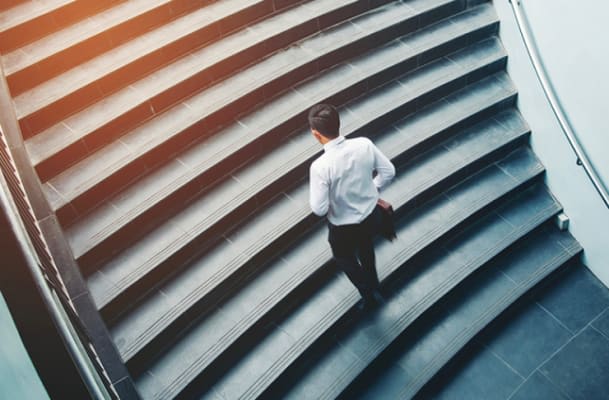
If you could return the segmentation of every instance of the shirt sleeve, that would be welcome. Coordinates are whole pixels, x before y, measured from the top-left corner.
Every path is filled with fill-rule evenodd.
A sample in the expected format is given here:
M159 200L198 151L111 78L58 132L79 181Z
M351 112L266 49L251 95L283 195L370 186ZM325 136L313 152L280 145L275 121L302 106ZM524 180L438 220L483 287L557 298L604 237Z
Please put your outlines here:
M314 214L319 216L323 216L327 214L329 207L329 183L320 172L318 167L313 163L310 168L310 206Z
M394 178L395 174L395 168L391 161L382 153L375 144L371 142L375 160L374 163L374 168L377 173L373 180L374 183L378 190L380 190L385 187Z

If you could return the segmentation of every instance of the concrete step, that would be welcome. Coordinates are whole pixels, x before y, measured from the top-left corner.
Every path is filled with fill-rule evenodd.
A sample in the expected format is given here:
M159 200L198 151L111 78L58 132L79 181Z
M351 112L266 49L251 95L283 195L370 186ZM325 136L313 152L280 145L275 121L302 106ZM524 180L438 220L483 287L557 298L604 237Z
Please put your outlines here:
M100 12L125 0L109 0L105 1L83 0L39 0L35 1L17 0L3 0L0 6L0 54L6 54L41 38L49 35L67 26Z
M288 290L294 290L294 285L302 285L303 280L314 274L330 261L329 249L325 240L325 228L321 226L313 231L272 265L264 269L259 278L252 278L245 274L243 279L247 280L249 289L241 290L233 297L217 306L215 311L174 346L171 352L162 356L150 370L153 375L162 377L165 382L178 382L193 379L199 373L197 368L207 366L227 346L241 335L251 336L245 333L249 324L253 324L252 318L262 318L261 312L274 306ZM476 214L477 210L486 206L525 182L539 175L542 169L538 162L528 153L518 152L497 164L506 166L506 170L516 171L520 167L521 176L515 181L499 168L487 169L478 176L486 175L483 181L492 182L504 173L504 184L490 184L485 194L466 181L460 188L469 194L470 209L453 209L452 218L440 220L432 213L420 212L418 216L420 226L430 225L433 220L436 225L435 230L428 226L426 231L419 229L420 240L410 241L406 251L410 254L398 254L403 260L413 256L451 229L459 225L458 221L466 219ZM422 197L413 186L395 183L387 194L400 214L412 206L413 199ZM255 285L259 282L280 285L272 294L271 299L259 299L263 304L257 309L251 296L263 296L270 293L263 289L255 290L250 284ZM221 334L216 328L220 319L225 319L239 324L226 326L227 332L224 336L215 336ZM198 353L193 365L179 365L185 353L191 353L190 360ZM395 254L398 249L403 253L405 242L401 240L399 245L387 249ZM248 314L246 304L255 308ZM271 276L283 276L280 280L272 279ZM205 377L207 381L210 377L211 372L206 372ZM181 370L185 377L174 375ZM123 334L129 334L129 330L124 327ZM426 164L419 167L428 170ZM289 275L290 271L296 271L295 275ZM152 310L156 307L151 305L147 310ZM180 280L181 284L185 284L187 280ZM246 314L242 320L237 317ZM201 280L189 280L194 283ZM475 197L479 201L472 201ZM407 178L400 177L402 181ZM166 392L162 395L170 395Z
M272 12L272 0L224 0L212 3L134 38L95 57L14 97L15 109L24 137L28 138L58 123L69 116L146 76L177 58L186 55L200 46L218 37L224 25L233 29L265 16ZM262 57L264 53L259 52L255 56Z
M27 151L86 280L90 294L143 399L200 398L411 398L488 324L525 293L582 251L570 234L558 231L551 221L562 208L543 184L544 168L527 145L531 130L515 108L517 92L505 71L507 56L497 36L499 23L491 2L476 0L144 0L93 2L88 0L7 0L0 5L0 59L12 92ZM374 310L358 311L359 293L333 265L324 221L312 214L308 202L308 166L323 150L311 137L305 118L311 105L326 101L338 106L345 137L369 136L397 167L396 179L381 195L395 206L398 239L392 243L377 241L377 266L386 302Z
M264 209L266 201L307 176L306 161L319 152L319 147L311 140L308 132L303 131L282 149L278 149L255 163L237 171L232 179L202 197L176 216L175 221L191 221L179 224L187 233L181 235L173 228L177 224L172 223L159 227L145 240L120 256L89 278L89 284L93 297L100 308L123 309L126 304L133 303L132 285L146 274L156 270L174 271L179 259L186 260L192 257L194 247L200 252L205 242L211 242L213 237L209 232L217 231L216 235L222 235L222 230L238 222L237 215L250 215ZM398 121L394 128L381 130L388 135L397 131L402 132L400 141L385 147L389 155L397 160L397 156L421 152L455 132L490 116L509 105L515 93L503 80L504 76L500 75L474 84L402 121ZM372 95L347 105L340 111L344 117L343 133L349 136L361 134L372 122L383 120L387 125L393 122L383 117L391 110L378 104L376 96ZM308 207L297 212L299 224L307 219L310 214ZM353 110L358 110L369 120L353 119ZM377 108L365 110L365 104L377 103ZM167 249L165 257L159 258L159 251L162 247ZM144 251L157 250L148 257L141 257ZM243 191L244 183L249 183L253 189ZM171 241L169 232L175 232L175 240ZM251 207L239 212L248 202ZM103 310L105 314L112 315L116 312ZM155 272L154 276L161 276L165 274ZM180 252L188 255L176 257ZM399 91L395 96L402 96ZM270 194L264 193L269 188ZM400 106L397 100L395 106Z
M90 3L86 9L85 2L72 2L71 5L79 5L82 9L94 14L73 23L57 32L53 32L33 42L9 52L3 53L2 60L4 70L12 95L16 96L75 67L149 31L175 19L197 7L205 7L205 2L196 3L190 0L134 0L126 2L108 2L103 10ZM210 40L214 38L213 29L208 35Z
M225 234L226 240L188 267L176 277L160 287L121 319L112 330L113 334L124 359L128 361L152 341L163 341L159 335L178 319L183 320L182 328L193 320L192 313L201 308L198 304L205 305L212 304L218 297L227 296L234 292L234 281L260 268L260 264L273 257L278 251L296 238L306 218L311 217L307 202L307 188L305 184L263 206L257 215L248 217L245 224ZM443 182L442 175L428 177L412 189L411 198L423 198L426 192L437 191ZM441 162L446 163L446 158L439 157L432 160L427 159L421 164L409 164L409 168L422 171L428 168L440 169ZM391 147L399 149L399 141L394 138L378 143L387 150ZM181 329L173 327L171 332L164 335L171 338ZM461 165L455 170L467 168ZM236 254L228 258L227 254ZM400 181L408 178L400 177ZM166 296L158 296L161 292ZM216 296L212 296L215 290Z
M111 249L120 249L120 243L128 244L121 237L124 231L129 236L135 226L142 233L141 220L148 222L152 220L151 215L159 215L159 205L166 214L170 204L180 209L183 203L208 186L207 190L211 190L209 183L216 181L252 156L253 151L261 153L246 146L257 146L256 139L265 140L264 134L281 134L289 136L272 126L266 126L271 132L258 131L258 136L237 124L223 130L211 140L192 147L165 168L161 168L131 188L112 199L106 206L75 225L68 230L68 237L74 238L73 251L83 266L91 265L89 260L100 260L100 254L111 255ZM421 106L441 95L457 89L467 81L459 78L473 77L485 68L478 65L453 63L446 60L430 67L428 75L420 71L411 78L412 82L420 86L411 90L398 81L378 91L384 92L385 104L390 104L395 113L405 115L403 109L415 107L417 96L426 94L419 102ZM492 68L500 68L503 51L493 41L470 48L470 55L462 54L465 58ZM338 71L333 70L331 74L325 75L303 87L307 89L323 87L334 80ZM320 151L310 141L306 147L309 151L300 155L300 162L291 168L299 165ZM272 115L273 105L260 110L261 117ZM386 68L387 58L377 58L377 68ZM401 57L400 48L392 47L390 55ZM348 65L355 78L359 80L359 71ZM297 137L308 137L306 131L300 130ZM267 149L278 145L269 139ZM256 188L253 193L259 192L269 184ZM277 106L284 104L283 97L277 100ZM312 102L304 100L303 110ZM158 182L168 182L169 186L161 186ZM279 118L275 118L275 124L281 125ZM427 88L424 82L428 82L433 85ZM362 58L363 62L369 62L370 58ZM295 123L301 126L302 122L298 119ZM376 115L384 110L377 108ZM362 65L354 61L353 66ZM487 67L486 73L491 73ZM184 165L193 167L188 169Z
M220 41L175 62L130 86L75 114L27 141L27 149L43 182L51 178L82 158L126 132L144 120L165 110L207 86L211 75L216 80L230 72L235 63L225 61L231 51L237 55L246 43L233 43L228 47ZM385 18L379 13L369 13L350 21L343 22L342 28L334 27L329 31L282 49L235 76L209 89L204 97L210 104L218 103L215 114L219 116L243 113L252 104L267 100L281 91L333 64L378 45L384 40L389 41L400 31L395 25L404 25L401 31L412 28L416 19L411 8L402 5L380 9L391 18ZM363 8L363 3L352 1L346 4L317 2L306 3L302 7L308 9L316 5L326 24L335 21L329 17L340 11L348 17L347 11L356 12ZM270 20L277 20L276 29L283 27L285 15ZM264 21L252 28L271 24L272 21ZM298 9L289 12L295 15L302 14ZM68 128L72 134L65 134ZM215 47L224 51L214 51Z
M236 172L231 179L224 181L218 188L199 198L170 220L101 268L100 273L91 275L90 282L93 296L100 307L106 306L124 291L148 275L161 276L176 270L176 266L189 260L196 252L204 249L203 243L213 244L214 240L245 216L252 213L269 199L282 191L282 184L289 187L289 182L281 182L282 176L288 176L293 183L307 176L306 162L319 153L319 148L310 138L308 132L302 131L298 136L255 164L251 164ZM472 87L471 97L460 93L448 98L457 104L443 103L414 119L399 124L397 129L408 132L410 126L418 126L417 131L386 148L390 157L398 157L401 151L410 154L416 151L422 151L430 145L451 133L483 118L491 109L496 111L513 100L514 90L504 76L499 75ZM401 101L409 101L418 95L400 85L398 81L371 94L367 99L355 102L347 106L370 118L366 121L346 119L345 134L355 134L386 115L391 109L383 106L380 95L387 101L393 96L394 107L402 107ZM429 125L430 118L436 114L442 122ZM376 109L365 110L365 104L376 104ZM529 129L524 126L517 129L522 135ZM270 192L261 196L260 191L270 188ZM346 117L351 113L347 107ZM127 304L133 300L130 295ZM393 120L400 118L398 113ZM300 217L305 218L308 211Z
M62 219L69 220L95 206L101 200L138 176L173 158L177 151L195 140L201 142L198 148L206 146L209 141L230 141L236 135L223 135L223 130L217 131L216 126L230 124L231 120L226 121L227 116L234 115L230 112L230 106L236 101L235 92L226 90L221 86L214 91L205 91L172 108L130 132L126 135L63 172L45 184L45 188L52 205ZM304 111L299 104L310 104L292 87L284 94L279 96L240 120L248 129L257 130L246 136L253 138L245 141L237 159L231 159L228 153L224 155L225 163L233 168L256 152L261 139L272 141L270 133L285 135L299 125ZM328 88L329 94L361 89L374 72L378 73L387 69L377 64L368 76L364 76L358 71L351 71L352 80L341 83L337 88ZM281 109L273 112L284 112L275 123L260 120L268 117L268 110L273 107ZM414 58L413 51L402 55L402 62L408 53L411 63ZM242 130L239 136L249 133L236 123L237 130ZM213 182L218 176L206 178L206 182ZM286 108L294 111L285 116ZM267 126L254 125L263 121ZM316 86L315 80L307 86ZM243 80L239 86L243 89Z
M529 236L513 250L495 261L462 284L452 293L440 302L422 319L406 329L374 364L370 364L366 370L357 380L367 383L363 385L356 382L340 397L369 399L388 398L411 398L449 361L458 353L467 348L467 344L486 326L501 315L509 306L582 251L581 247L568 232L559 232L554 226L549 226ZM337 340L348 348L355 344L355 335L344 335ZM368 331L376 322L367 323Z
M276 327L269 336L257 342L255 346L214 384L213 389L226 398L252 398L277 395L270 386L284 373L299 379L290 379L290 393L281 393L281 397L292 398L334 398L345 381L334 377L353 372L368 364L352 358L350 362L330 356L332 363L340 362L342 367L313 364L312 374L304 374L310 363L306 354L312 345L333 340L332 336L342 331L340 323L359 300L359 294L342 273L338 275L318 292L307 297L303 304L285 318L276 322ZM408 296L401 296L397 303L409 301L410 306L389 304L381 309L404 314L400 318L381 318L386 325L387 333L384 338L405 328L467 276L560 211L560 207L541 185L536 185L513 196L471 227L461 231L453 241L455 245L451 255L445 255L440 266L421 269L416 276L418 284L411 286ZM413 272L414 266L408 264L407 250L398 245L387 244L378 249L378 277L383 281L401 271ZM412 243L414 228L407 222L398 226L399 241L406 239L408 244ZM434 219L442 221L445 217L442 205L443 201L427 203L423 208L430 208ZM382 347L372 341L363 350L373 351ZM431 247L430 254L443 253L441 244L436 243L437 247ZM358 336L366 337L366 329L357 330ZM486 242L485 251L480 251L480 242ZM433 233L433 227L424 222L426 229ZM341 346L334 346L343 355ZM513 225L505 220L519 222Z

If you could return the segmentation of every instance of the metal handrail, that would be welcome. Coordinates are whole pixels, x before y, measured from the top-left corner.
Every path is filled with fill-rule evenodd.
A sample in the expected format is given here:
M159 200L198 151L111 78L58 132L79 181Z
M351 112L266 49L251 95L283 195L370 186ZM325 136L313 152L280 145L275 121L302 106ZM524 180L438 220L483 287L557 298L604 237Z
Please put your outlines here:
M586 174L608 209L609 207L609 192L590 161L587 156L576 135L567 117L551 83L540 56L531 31L522 7L522 0L508 0L511 5L519 31L532 64L543 91L560 126L570 145L576 156L576 161L577 165L582 166Z
M98 382L93 373L89 367L87 356L82 352L77 343L77 339L72 334L66 322L59 305L57 303L56 296L48 285L45 277L37 260L34 256L36 252L23 223L17 216L19 212L11 197L5 177L0 172L0 207L5 208L5 213L10 225L12 231L16 237L19 246L31 273L35 283L49 312L49 314L64 341L72 359L73 359L91 395L96 399L109 399L110 395L105 390Z
M0 166L20 217L35 252L34 256L42 269L44 276L50 277L49 282L68 319L63 319L68 328L73 328L80 339L77 344L82 346L105 388L112 398L137 399L141 398L127 369L93 300L57 218L50 206L42 190L42 186L25 148L23 138L4 71L0 64L0 141L2 145L0 151Z

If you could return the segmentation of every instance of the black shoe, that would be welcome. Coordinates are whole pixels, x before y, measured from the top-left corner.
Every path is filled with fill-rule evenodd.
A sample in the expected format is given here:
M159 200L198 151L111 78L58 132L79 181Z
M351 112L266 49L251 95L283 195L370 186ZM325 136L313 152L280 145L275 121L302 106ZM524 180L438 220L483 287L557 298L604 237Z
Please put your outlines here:
M361 303L360 309L372 309L376 308L385 303L385 300L379 292L375 290L371 295L364 297Z

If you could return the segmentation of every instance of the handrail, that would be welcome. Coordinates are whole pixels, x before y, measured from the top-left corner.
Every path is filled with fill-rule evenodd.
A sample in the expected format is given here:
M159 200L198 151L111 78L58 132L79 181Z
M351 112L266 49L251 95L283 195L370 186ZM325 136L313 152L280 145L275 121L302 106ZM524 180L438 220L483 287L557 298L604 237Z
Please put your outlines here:
M13 102L3 69L0 64L0 167L19 213L18 215L34 248L35 253L31 255L36 258L48 284L53 287L63 309L69 318L62 320L67 324L67 328L74 328L87 355L112 398L129 399L137 400L141 398L129 373L91 296L62 229L43 192L40 180L29 158L25 148L19 123L15 114Z
M511 5L519 31L539 82L555 116L561 128L577 158L576 161L577 165L582 166L586 174L608 209L609 207L609 192L590 161L580 143L566 115L551 83L540 56L533 36L522 8L522 0L508 0Z
M0 173L0 207L4 208L10 227L16 238L19 246L46 307L53 322L59 331L65 343L71 357L74 361L84 381L92 396L96 399L109 399L110 397L103 387L98 382L89 367L86 357L78 346L76 339L72 334L56 301L56 295L49 286L40 266L34 256L35 253L34 246L26 233L26 229L21 219L17 218L19 212L11 196L4 175Z

